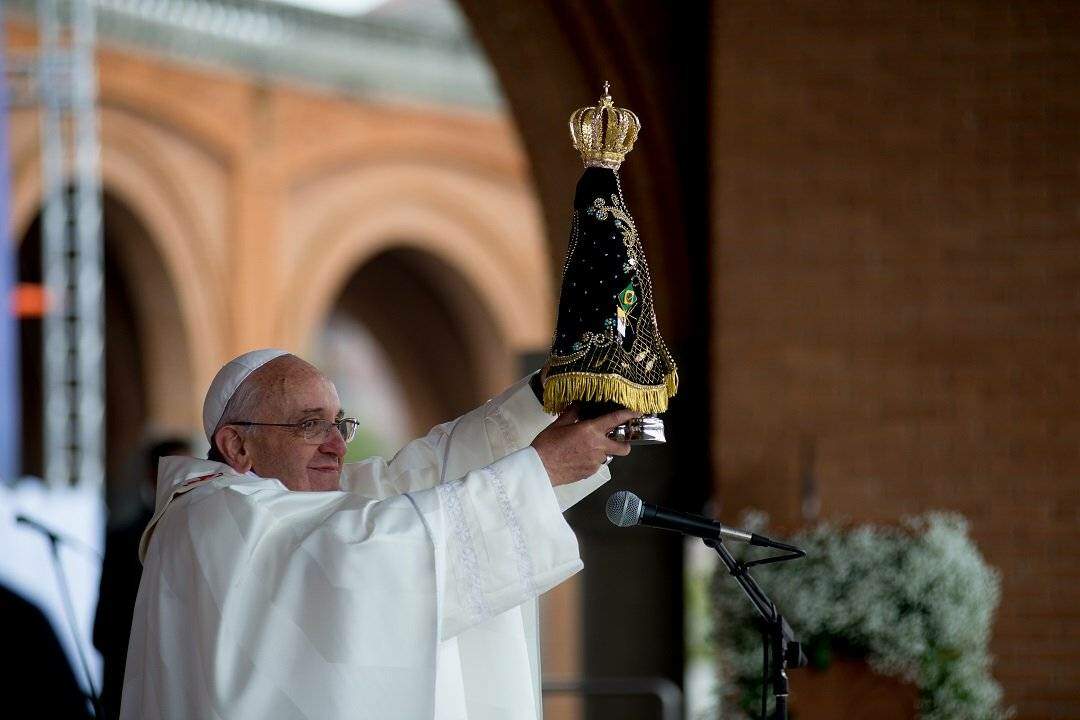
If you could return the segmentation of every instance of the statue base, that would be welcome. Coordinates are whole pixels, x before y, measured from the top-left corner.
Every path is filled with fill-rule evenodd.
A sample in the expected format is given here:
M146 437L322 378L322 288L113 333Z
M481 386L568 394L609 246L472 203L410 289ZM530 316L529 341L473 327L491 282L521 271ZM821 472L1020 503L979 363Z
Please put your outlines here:
M609 437L620 442L626 442L632 445L651 445L662 444L666 442L664 421L657 415L645 415L640 418L633 419L616 427L608 433ZM591 419L621 409L621 405L611 402L584 401L578 404L580 419Z
M632 445L649 445L662 444L666 442L664 421L656 415L646 415L639 418L633 419L613 429L608 435L614 440L628 443Z

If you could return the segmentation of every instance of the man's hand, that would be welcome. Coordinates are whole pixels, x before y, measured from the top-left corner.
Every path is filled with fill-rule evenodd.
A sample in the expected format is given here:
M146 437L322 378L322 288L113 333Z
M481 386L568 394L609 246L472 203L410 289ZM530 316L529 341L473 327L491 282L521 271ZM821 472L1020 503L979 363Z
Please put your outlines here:
M541 458L553 486L557 486L577 481L590 476L606 461L608 456L624 456L630 454L630 444L613 440L606 435L611 429L641 415L631 410L619 410L594 419L579 421L576 408L572 407L564 412L534 439L532 446Z

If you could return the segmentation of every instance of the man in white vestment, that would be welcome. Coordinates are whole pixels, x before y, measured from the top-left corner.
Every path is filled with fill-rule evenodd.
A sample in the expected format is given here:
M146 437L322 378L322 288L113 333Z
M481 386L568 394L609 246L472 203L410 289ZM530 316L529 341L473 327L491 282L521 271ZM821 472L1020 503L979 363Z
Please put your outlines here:
M377 718L391 720L534 720L542 715L536 597L582 569L577 542L561 512L609 479L606 462L630 448L607 437L609 430L637 415L627 410L580 422L571 411L555 419L542 411L534 382L522 381L479 408L407 445L392 459L343 464L347 441L355 434L356 420L344 416L334 385L313 366L282 350L257 350L224 365L207 392L203 419L212 459L163 458L159 468L155 514L142 536L139 552L144 568L135 609L121 704L121 718L272 719Z

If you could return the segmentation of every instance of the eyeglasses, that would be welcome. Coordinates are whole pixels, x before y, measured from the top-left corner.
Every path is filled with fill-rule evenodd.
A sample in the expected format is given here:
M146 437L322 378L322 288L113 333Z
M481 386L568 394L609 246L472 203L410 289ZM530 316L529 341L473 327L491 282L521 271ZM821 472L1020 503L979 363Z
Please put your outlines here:
M357 418L344 418L336 421L331 421L320 419L310 419L295 423L271 423L244 421L231 422L226 424L242 426L266 426L291 428L294 433L308 442L320 444L326 441L332 430L337 429L345 443L349 443L355 438L359 423Z

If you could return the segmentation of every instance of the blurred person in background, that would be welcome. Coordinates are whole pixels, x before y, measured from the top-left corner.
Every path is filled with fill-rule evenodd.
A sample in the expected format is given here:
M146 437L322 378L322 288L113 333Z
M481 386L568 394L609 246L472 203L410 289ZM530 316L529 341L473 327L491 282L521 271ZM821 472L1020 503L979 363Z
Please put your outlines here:
M9 658L5 668L2 687L6 687L3 716L13 718L50 718L77 719L90 717L90 708L87 697L79 686L68 658L50 621L38 606L5 586L0 584L0 614L3 618L2 628Z
M541 715L536 597L582 569L576 537L561 512L610 479L606 463L631 448L608 437L608 431L638 415L626 410L579 422L573 409L555 419L542 410L542 372L520 382L481 407L407 445L392 459L343 464L347 442L355 435L357 421L344 415L335 386L315 367L285 351L269 349L249 352L224 365L212 382L204 401L203 425L212 449L207 460L168 457L159 467L156 511L139 544L144 569L136 603L121 708L122 718L354 718L535 720Z
M119 717L120 702L132 617L142 571L138 553L140 536L152 518L159 462L162 457L192 454L192 446L187 440L179 437L171 437L154 441L144 448L138 481L138 493L141 507L136 516L107 532L99 595L93 630L93 643L102 654L104 669L101 704L109 718Z

